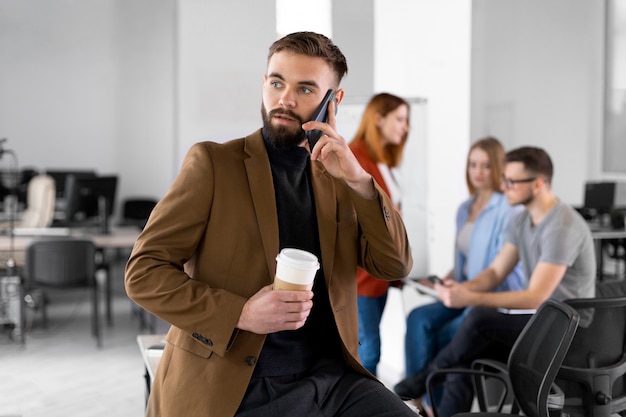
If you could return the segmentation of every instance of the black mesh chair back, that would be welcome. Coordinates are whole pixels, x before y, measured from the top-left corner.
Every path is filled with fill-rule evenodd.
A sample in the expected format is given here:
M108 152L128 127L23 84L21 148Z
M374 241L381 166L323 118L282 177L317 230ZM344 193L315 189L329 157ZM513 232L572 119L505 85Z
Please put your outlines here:
M91 241L68 238L54 239L45 238L40 240L36 240L28 246L25 270L30 283L37 286L66 287L89 287L94 284L95 262L94 264L95 248Z
M608 416L618 413L625 414L626 408L625 374L626 370L626 281L599 283L596 287L596 299L572 299L565 302L580 311L591 310L593 319L587 327L579 327L556 381L566 394L565 411L572 416L583 416L587 417Z
M101 345L101 335L99 321L98 286L95 277L95 247L92 241L68 237L56 238L43 238L34 240L27 246L24 269L25 281L25 288L27 292L36 289L59 288L92 288L92 329L99 346ZM47 319L46 303L43 303L44 325Z
M131 198L124 201L122 209L122 221L124 225L134 225L138 227L143 228L157 202L156 200L147 198Z
M515 400L515 405L510 413L503 413L500 408L497 412L459 413L454 416L504 416L515 414L519 409L527 417L552 417L561 413L563 398L562 391L553 383L573 338L580 319L578 312L564 303L553 300L548 300L542 304L527 324L517 339L510 353L505 374L475 369L463 369L463 373L470 373L476 376L491 376L502 380L507 388L510 384Z
M549 300L542 305L531 319L518 338L512 349L508 363L509 376L517 403L526 416L533 417L548 417L548 400L555 378L574 336L579 320L579 312L564 304Z

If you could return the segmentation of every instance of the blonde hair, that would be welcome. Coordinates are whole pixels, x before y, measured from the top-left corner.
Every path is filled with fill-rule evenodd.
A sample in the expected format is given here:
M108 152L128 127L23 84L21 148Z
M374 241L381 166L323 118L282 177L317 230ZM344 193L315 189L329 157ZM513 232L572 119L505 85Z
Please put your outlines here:
M469 177L469 156L474 149L480 149L487 153L489 161L491 176L491 187L492 191L500 192L500 185L504 169L504 163L505 153L504 148L500 142L494 137L488 136L474 142L468 151L466 163L466 182L470 195L474 195L476 191Z

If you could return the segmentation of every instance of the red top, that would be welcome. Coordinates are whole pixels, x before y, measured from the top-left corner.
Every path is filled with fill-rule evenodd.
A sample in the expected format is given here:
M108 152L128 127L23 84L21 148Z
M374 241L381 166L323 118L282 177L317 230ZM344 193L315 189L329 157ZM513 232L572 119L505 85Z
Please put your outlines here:
M387 186L376 163L371 158L365 141L362 139L351 142L349 146L355 156L363 168L368 172L388 196L390 194ZM389 281L376 278L361 268L357 268L357 292L359 296L380 297L386 293L390 285Z

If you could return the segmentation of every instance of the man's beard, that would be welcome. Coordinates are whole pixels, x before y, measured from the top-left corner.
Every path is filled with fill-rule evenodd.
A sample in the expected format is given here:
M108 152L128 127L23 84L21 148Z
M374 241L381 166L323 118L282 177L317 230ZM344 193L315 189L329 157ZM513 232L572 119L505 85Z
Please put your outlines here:
M530 205L534 200L535 198L533 194L531 193L530 195L518 203L526 207Z
M273 110L268 114L264 105L262 102L261 109L263 124L263 131L267 140L277 148L285 148L299 146L303 141L305 137L305 130L300 126L304 123L299 116L290 110L278 109ZM274 126L271 122L272 117L277 114L283 114L299 121L300 122L295 131L291 130L284 126Z
M512 205L521 205L526 207L531 204L534 200L535 198L533 194L529 192L529 195L517 201L510 201L509 199L509 204Z

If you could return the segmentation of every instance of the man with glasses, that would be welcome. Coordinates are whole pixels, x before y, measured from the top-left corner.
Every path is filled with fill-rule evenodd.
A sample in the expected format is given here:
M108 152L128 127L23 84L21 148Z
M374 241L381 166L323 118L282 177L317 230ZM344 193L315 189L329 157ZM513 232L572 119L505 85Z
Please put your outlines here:
M584 220L573 208L559 200L554 194L551 187L553 168L550 157L544 150L534 147L522 147L506 153L502 190L511 205L522 204L526 209L511 222L504 245L490 266L472 280L461 283L453 282L435 286L439 297L447 307L474 307L465 318L450 344L445 347L422 372L410 376L393 387L396 394L405 399L415 399L424 395L426 377L434 370L455 367L469 367L474 359L489 358L505 361L517 337L529 320L533 311L549 298L560 299L595 297L595 257L593 241L590 231ZM447 376L438 410L443 417L470 410L473 398L472 384L470 378L458 375ZM519 260L522 264L529 284L525 290L502 292L492 292L509 274ZM590 318L582 316L581 321L582 326ZM525 314L512 314L512 309Z

